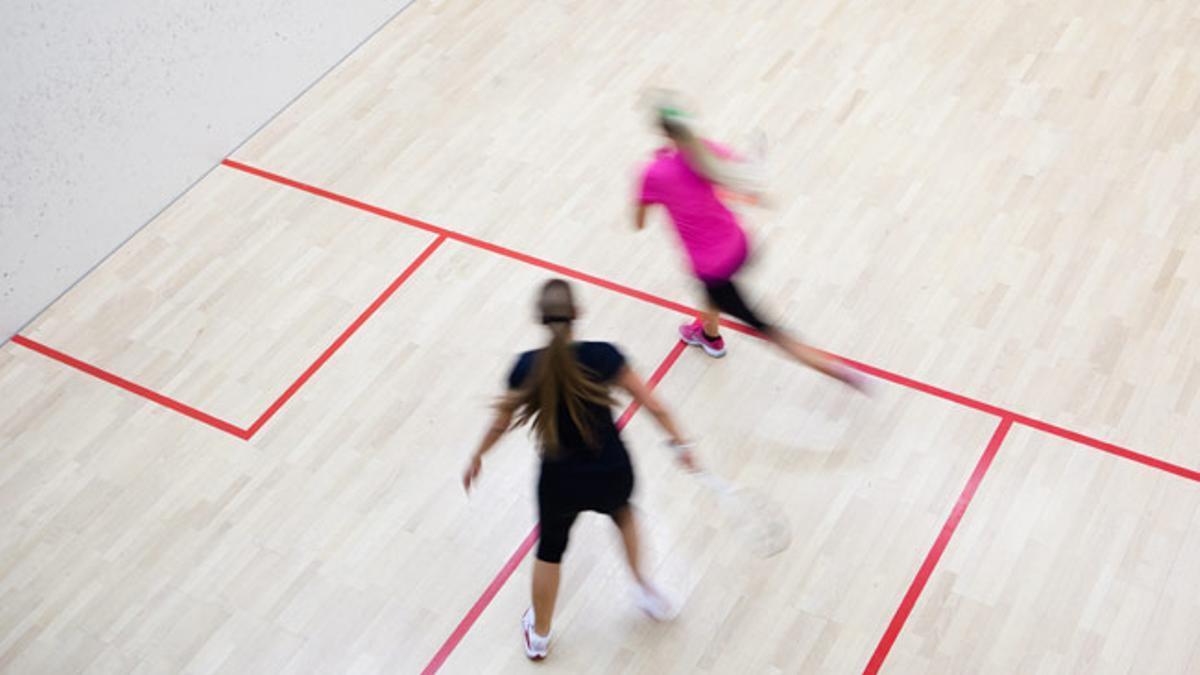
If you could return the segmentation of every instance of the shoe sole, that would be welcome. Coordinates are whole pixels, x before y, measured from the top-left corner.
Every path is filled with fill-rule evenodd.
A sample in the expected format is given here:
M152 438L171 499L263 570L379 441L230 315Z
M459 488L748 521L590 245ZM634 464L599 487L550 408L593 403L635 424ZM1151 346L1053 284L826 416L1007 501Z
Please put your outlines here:
M707 346L703 341L696 339L692 339L681 337L682 340L687 344L693 346L697 346L703 349L704 352L711 357L716 358L721 358L726 355L726 350L719 350L721 351L714 350Z
M674 620L678 614L677 609L667 602L660 596L658 596L661 604L657 611L652 609L650 602L644 601L640 598L635 598L635 604L640 611L646 616L653 621L661 623L666 623Z

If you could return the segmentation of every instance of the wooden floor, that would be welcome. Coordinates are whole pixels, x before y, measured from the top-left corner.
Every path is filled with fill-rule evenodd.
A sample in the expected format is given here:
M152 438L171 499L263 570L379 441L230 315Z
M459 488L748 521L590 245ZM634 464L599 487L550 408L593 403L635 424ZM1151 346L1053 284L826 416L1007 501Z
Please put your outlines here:
M419 0L241 148L0 351L0 673L21 673L742 673L1200 673L1200 92L1200 6L1191 0L1140 1L663 2ZM457 479L513 355L543 339L529 319L532 290L549 275L580 277L583 337L618 341L642 374L661 373L659 388L714 469L772 495L792 517L793 546L769 561L748 558L720 523L711 496L671 464L649 419L635 414L627 429L655 574L683 605L676 623L650 625L632 608L615 536L604 519L583 517L572 535L549 660L531 666L519 646L518 618L527 605L535 461L528 438L512 436L488 459L481 488L466 498ZM675 327L698 298L664 222L638 235L628 223L636 166L657 143L637 105L641 91L657 84L689 91L716 136L738 143L756 126L768 133L777 209L745 213L761 254L746 283L775 317L879 379L873 399L852 396L735 331L723 361L676 349Z

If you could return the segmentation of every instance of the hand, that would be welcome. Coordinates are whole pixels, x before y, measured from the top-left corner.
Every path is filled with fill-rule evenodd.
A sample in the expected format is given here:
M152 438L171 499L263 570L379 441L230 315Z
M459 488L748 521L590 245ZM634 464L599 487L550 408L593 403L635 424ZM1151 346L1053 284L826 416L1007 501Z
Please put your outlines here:
M763 192L751 191L741 191L728 188L718 188L717 194L721 201L729 203L741 203L766 210L770 210L774 208L774 203L770 196Z
M677 461L681 466L689 471L694 472L699 470L699 465L692 451L695 444L690 442L673 440L668 443L669 447L675 452Z
M482 461L480 455L474 455L464 471L462 479L464 490L469 491L472 484L478 477L481 471L482 465Z
M695 458L694 454L689 450L685 449L678 452L677 456L677 460L681 466L690 472L694 472L699 471L699 465Z
M774 200L768 195L764 193L757 193L751 197L753 205L757 206L759 208L767 210L773 210L775 206Z

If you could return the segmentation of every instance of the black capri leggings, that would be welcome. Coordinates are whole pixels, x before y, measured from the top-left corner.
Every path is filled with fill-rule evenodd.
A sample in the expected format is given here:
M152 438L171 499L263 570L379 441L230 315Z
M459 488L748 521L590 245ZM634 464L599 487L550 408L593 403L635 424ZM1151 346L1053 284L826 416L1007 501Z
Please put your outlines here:
M627 507L634 487L634 476L630 466L609 469L549 470L543 466L538 485L538 503L540 523L540 538L536 555L538 560L559 564L567 547L571 527L580 512L593 511L609 515L616 522Z
M711 303L723 312L742 320L759 332L766 332L771 326L752 310L745 301L731 279L722 281L703 281L707 296Z

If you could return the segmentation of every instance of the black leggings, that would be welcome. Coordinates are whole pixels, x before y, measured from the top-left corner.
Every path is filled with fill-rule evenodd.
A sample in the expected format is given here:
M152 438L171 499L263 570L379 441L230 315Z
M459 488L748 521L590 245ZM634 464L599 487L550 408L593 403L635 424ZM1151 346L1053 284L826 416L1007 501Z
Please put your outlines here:
M608 469L547 470L544 466L538 484L538 504L540 523L540 538L536 555L538 560L551 563L560 563L567 546L571 527L580 512L593 511L609 515L618 525L627 508L634 484L633 468L627 466Z
M731 279L722 281L703 281L709 301L720 310L743 321L759 332L765 332L770 329L770 325L752 310L745 301Z

